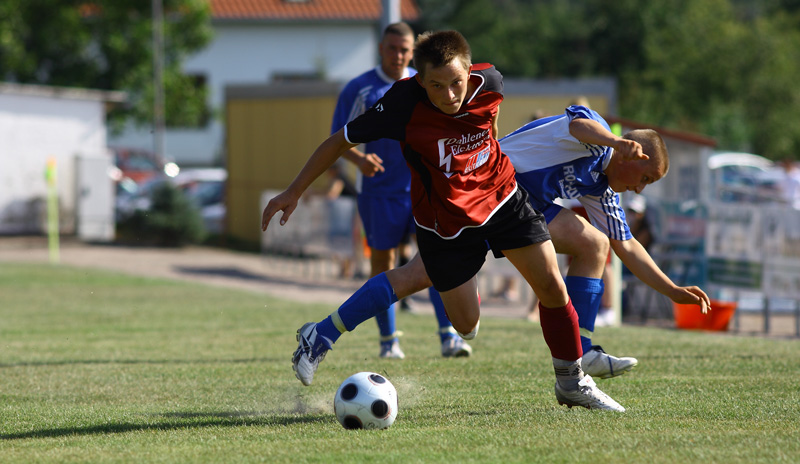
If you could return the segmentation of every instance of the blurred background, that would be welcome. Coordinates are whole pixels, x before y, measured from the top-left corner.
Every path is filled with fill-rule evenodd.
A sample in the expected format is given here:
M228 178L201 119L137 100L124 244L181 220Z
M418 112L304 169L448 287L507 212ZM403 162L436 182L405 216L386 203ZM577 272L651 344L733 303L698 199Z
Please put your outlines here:
M622 131L646 127L657 129L666 139L672 159L670 174L638 198L623 197L630 219L648 223L648 248L664 271L680 285L701 284L716 299L736 302L741 311L794 316L795 334L800 333L800 87L800 3L795 0L684 0L668 2L574 0L0 0L0 235L46 235L55 221L57 234L85 242L172 246L201 244L297 259L322 259L333 253L325 239L330 221L324 201L312 195L287 226L260 233L260 215L266 198L286 187L314 149L328 135L335 101L344 83L378 64L377 46L383 26L403 19L417 31L457 28L473 47L473 61L494 63L505 77L505 99L499 127L502 136L537 116L556 114L580 97ZM643 320L669 317L672 304L621 272L623 316ZM486 274L505 275L502 265L489 265Z

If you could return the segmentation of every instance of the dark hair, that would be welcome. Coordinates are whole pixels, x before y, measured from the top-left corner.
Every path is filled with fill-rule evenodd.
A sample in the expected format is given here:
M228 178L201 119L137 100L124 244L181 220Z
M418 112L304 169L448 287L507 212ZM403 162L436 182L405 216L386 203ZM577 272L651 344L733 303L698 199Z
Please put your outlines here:
M461 59L464 66L468 69L471 64L471 50L469 45L465 38L456 30L433 32L429 31L419 35L415 44L414 59L414 66L421 75L426 71L426 65L430 64L434 68L446 65L456 59Z
M655 130L649 129L637 129L626 133L623 138L638 142L642 147L643 153L649 156L650 163L657 163L665 176L669 168L669 157L666 145L662 137Z
M413 38L414 33L413 29L405 22L398 22L390 24L385 28L383 32L382 39L391 34L402 36L412 36Z

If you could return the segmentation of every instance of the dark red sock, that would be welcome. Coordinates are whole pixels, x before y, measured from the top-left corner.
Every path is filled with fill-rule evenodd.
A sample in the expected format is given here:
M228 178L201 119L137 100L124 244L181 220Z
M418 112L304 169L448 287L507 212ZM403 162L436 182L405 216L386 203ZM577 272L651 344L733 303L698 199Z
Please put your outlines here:
M545 340L551 352L552 357L567 361L574 361L581 357L583 353L580 338L580 333L578 317L570 299L565 307L551 308L544 307L541 303L539 304L540 316L540 322Z

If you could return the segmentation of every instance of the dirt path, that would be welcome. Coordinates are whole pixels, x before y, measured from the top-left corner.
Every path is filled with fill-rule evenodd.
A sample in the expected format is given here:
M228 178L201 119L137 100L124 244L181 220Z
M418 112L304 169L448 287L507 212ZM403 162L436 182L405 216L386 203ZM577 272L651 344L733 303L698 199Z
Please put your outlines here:
M134 275L198 282L206 284L254 291L293 301L329 304L335 308L344 301L362 284L364 280L334 279L332 265L325 261L283 259L208 247L165 248L133 247L99 244L85 244L73 239L63 239L60 247L59 262L64 265L85 268L104 269ZM0 237L0 262L49 262L49 253L45 237ZM483 299L482 311L485 315L523 318L527 306L521 302L513 303ZM433 311L426 294L417 294L414 299L414 311Z

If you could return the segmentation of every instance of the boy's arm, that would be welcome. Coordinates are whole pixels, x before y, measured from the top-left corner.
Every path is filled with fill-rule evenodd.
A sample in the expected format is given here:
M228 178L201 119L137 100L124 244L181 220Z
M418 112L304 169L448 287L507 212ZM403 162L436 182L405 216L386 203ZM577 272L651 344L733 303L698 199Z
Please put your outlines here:
M612 148L621 155L622 159L626 161L638 159L647 159L650 157L643 153L641 145L637 142L620 137L607 130L604 126L597 121L585 118L575 118L569 122L569 133L580 142L593 145L607 146Z
M710 300L706 293L698 287L694 286L686 287L679 287L667 276L663 273L644 248L636 239L624 240L625 241L610 239L611 247L628 269L640 280L677 303L688 304L699 304L703 313L707 312L710 307Z
M262 231L266 231L268 225L272 217L279 211L284 211L280 221L283 226L296 208L298 200L305 190L337 160L343 153L356 145L348 142L344 136L344 130L340 129L323 142L314 152L300 172L287 189L269 201L262 214Z

